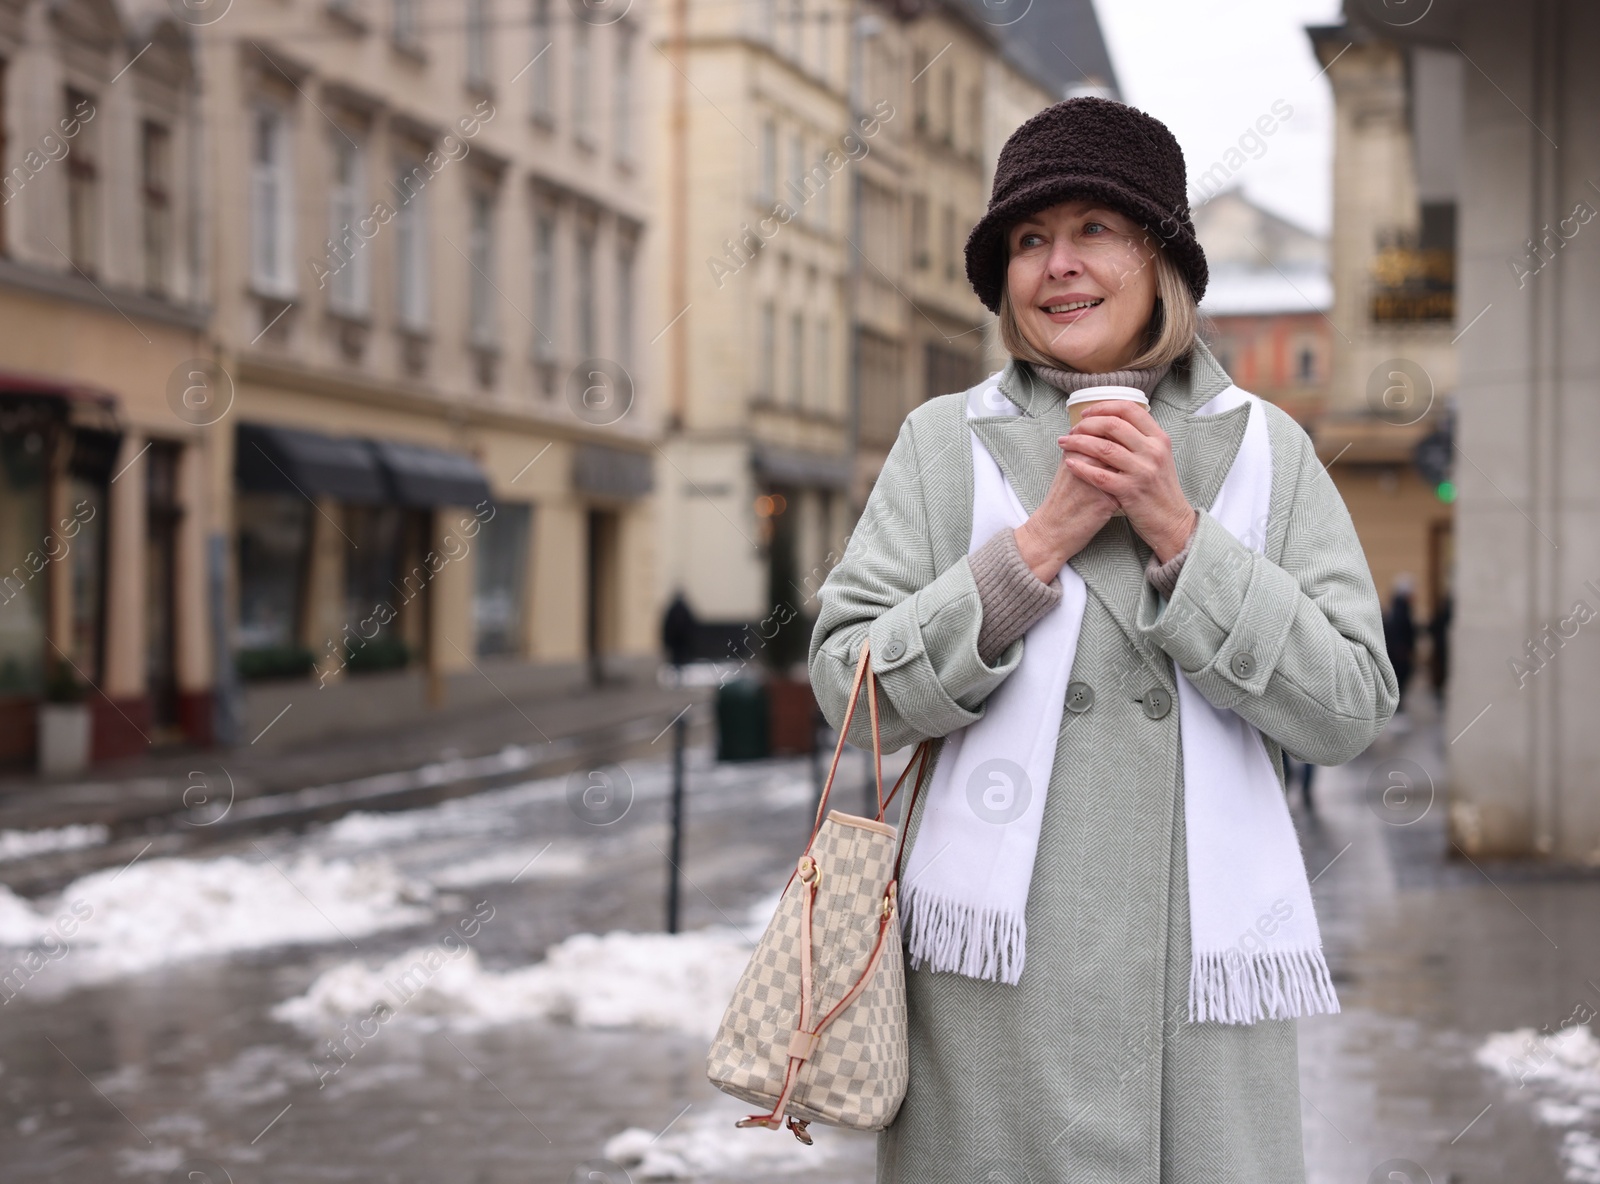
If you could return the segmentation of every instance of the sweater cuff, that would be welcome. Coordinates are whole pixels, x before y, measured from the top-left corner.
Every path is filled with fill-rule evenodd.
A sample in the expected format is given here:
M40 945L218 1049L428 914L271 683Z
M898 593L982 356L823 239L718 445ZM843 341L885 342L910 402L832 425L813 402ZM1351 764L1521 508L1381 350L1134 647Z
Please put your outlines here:
M978 654L986 665L993 666L1012 643L1023 636L1030 627L1060 602L1063 592L1058 581L1044 583L1038 579L1021 555L1012 529L1005 527L968 557L981 602L981 620L977 642Z
M1170 600L1175 589L1181 568L1193 542L1198 521L1198 511L1195 512L1195 519L1183 548L1164 564L1157 563L1156 556L1152 554L1145 567L1146 578L1160 593L1164 598Z

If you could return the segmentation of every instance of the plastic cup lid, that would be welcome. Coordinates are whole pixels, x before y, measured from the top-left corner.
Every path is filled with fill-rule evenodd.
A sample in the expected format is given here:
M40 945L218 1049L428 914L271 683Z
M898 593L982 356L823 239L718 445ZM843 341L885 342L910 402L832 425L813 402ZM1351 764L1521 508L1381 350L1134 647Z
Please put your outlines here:
M1068 398L1067 405L1075 405L1094 401L1111 400L1131 400L1147 405L1149 401L1145 393L1137 388L1126 386L1107 385L1081 389Z

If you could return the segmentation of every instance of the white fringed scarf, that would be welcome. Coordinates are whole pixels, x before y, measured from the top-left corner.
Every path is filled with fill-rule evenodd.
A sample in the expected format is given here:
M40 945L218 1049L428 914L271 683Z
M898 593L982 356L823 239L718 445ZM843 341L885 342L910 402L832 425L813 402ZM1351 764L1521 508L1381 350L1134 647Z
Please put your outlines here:
M988 698L983 718L946 738L930 783L919 829L900 888L910 964L1015 984L1024 970L1027 900L1065 700L1087 597L1086 584L1069 565L1061 569L1062 601L1029 629L1020 665ZM1177 670L1177 702L1182 748L1191 934L1190 1020L1244 1023L1340 1010L1324 958L1302 854L1278 778L1259 732L1235 712L1215 707ZM1265 412L1257 397L1232 386L1209 401L1197 414L1210 415L1251 404L1242 444L1209 514L1248 546L1264 553L1273 461ZM1028 515L992 456L972 432L974 491L970 550L975 550L1002 528L1019 526ZM967 418L1021 413L997 388L998 374L971 393Z

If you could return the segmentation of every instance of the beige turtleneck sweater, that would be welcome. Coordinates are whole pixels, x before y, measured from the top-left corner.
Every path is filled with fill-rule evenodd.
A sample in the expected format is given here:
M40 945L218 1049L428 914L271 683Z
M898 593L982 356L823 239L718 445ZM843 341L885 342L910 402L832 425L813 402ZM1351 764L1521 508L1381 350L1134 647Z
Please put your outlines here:
M1046 584L1037 578L1019 552L1013 529L1002 529L968 557L980 597L982 617L977 647L982 660L991 667L1011 644L1026 633L1027 629L1060 601L1062 593L1058 578ZM1148 370L1123 370L1094 374L1050 368L1034 364L1030 367L1044 381L1066 394L1091 386L1118 385L1135 387L1149 396L1170 367L1166 365ZM1153 554L1146 566L1146 578L1169 599L1190 545L1187 541L1183 549L1165 564L1158 564Z

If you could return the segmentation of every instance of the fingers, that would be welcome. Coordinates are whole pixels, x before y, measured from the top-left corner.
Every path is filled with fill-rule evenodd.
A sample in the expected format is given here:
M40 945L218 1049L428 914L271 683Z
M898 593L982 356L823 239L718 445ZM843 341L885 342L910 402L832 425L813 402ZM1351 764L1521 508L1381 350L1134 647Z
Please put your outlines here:
M1130 400L1106 400L1088 404L1078 426L1083 427L1092 419L1117 418L1133 425L1144 435L1162 435L1163 431L1145 406Z
M1104 466L1125 472L1138 466L1142 452L1117 441L1098 435L1074 433L1059 439L1066 457L1078 456L1100 462Z

